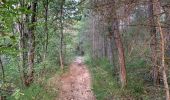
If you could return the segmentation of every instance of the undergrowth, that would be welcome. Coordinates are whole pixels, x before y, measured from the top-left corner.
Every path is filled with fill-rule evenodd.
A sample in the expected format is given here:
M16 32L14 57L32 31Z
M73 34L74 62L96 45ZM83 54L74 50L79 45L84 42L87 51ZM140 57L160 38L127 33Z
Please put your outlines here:
M34 84L33 82L29 87L15 89L15 93L14 91L13 94L7 97L7 100L55 100L56 96L57 98L58 91L55 89L57 88L55 83L56 79L66 70L68 69L64 69L64 71L58 70L57 71L55 67L51 67L53 68L48 68L44 69L37 74L35 76Z
M97 100L123 100L121 99L126 100L150 100L145 90L144 81L142 78L141 72L139 71L144 71L140 69L145 69L146 64L144 61L144 60L135 61L135 63L131 63L127 64L127 77L128 83L126 88L122 89L121 88L120 86L119 75L115 74L115 66L111 65L108 60L104 59L99 59L97 60L87 60L86 63L88 65L92 75L93 86L93 90L96 96Z

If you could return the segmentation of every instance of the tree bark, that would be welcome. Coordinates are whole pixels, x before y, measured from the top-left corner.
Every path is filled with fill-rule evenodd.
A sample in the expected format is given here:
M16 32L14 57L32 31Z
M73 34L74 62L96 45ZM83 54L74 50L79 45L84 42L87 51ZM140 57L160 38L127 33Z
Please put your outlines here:
M160 35L160 40L161 38L160 42L161 46L160 45L161 49L161 57L162 63L161 61L161 66L163 77L164 86L166 93L166 100L170 100L170 96L168 82L166 73L165 60L165 43L166 45L165 41L166 43L165 34L163 32L160 21L160 17L162 16L158 15L156 21L157 19L157 23ZM161 6L159 0L155 0L157 4L154 6L158 6L156 7L159 11L160 14Z
M165 21L165 27L167 27L166 30L165 39L166 37L166 58L169 59L170 57L170 29L169 25L170 21L170 5L168 5L170 2L170 1L167 1L165 5L166 5L168 6L164 6L163 9L165 13L166 16Z
M4 68L1 57L0 55L0 65L2 72L2 76L4 82L5 80L5 73Z
M46 59L48 47L48 37L49 39L48 32L48 6L49 2L50 1L46 0L44 4L45 12L44 16L45 18L45 26L44 26L46 38L45 41L45 46L44 50L43 61Z
M113 27L112 25L112 30L114 37L115 43L118 50L118 54L120 69L120 74L119 72L120 75L120 79L122 88L123 88L127 85L126 72L126 67L125 60L124 51L123 44L121 39L121 35L119 31L119 23L116 15L113 17L115 17L113 21L115 22L112 23Z
M161 46L161 51L162 57L161 55L162 63L163 64L161 64L163 76L164 86L166 93L166 100L170 100L169 88L167 78L165 64L165 43L164 34L160 25L160 23L158 20L158 24L161 37L161 44L160 42Z
M148 11L150 23L151 28L150 29L151 43L150 42L151 52L151 56L152 66L152 70L151 73L152 71L152 76L154 85L159 84L159 70L157 60L157 56L158 58L157 53L157 39L156 30L154 16L154 15L153 0L149 0L148 5Z
M23 33L24 35L23 28L20 28L20 34L19 39L19 43L20 57L20 62L19 67L21 80L23 85L24 85L25 77L24 73L25 63L24 51L24 47L25 41L24 42L24 37ZM20 24L20 27L22 27L22 24Z
M64 67L64 61L63 48L64 32L62 31L64 30L63 23L63 19L64 15L63 17L63 11L65 0L63 0L61 1L60 10L60 35L61 33L60 40L60 54L59 52L60 58L60 66L62 70Z
M19 66L20 76L23 86L25 85L26 76L25 72L26 66L27 60L26 62L27 58L27 49L26 51L27 47L27 45L26 47L27 43L26 39L27 41L26 37L27 39L26 35L27 37L26 33L27 35L26 29L26 25L24 24L26 24L28 20L28 16L26 15L26 23L24 20L24 16L25 16L23 13L21 16L21 20L18 25L19 27L18 31L19 29L19 43L20 57L20 61ZM25 0L22 0L20 1L21 7L25 7ZM29 8L28 9L29 11Z
M29 36L28 34L29 38L29 44L28 59L28 67L27 80L25 82L26 86L29 86L33 81L33 79L34 75L33 77L34 69L34 63L35 49L35 26L36 18L37 4L37 0L34 0L32 3L32 11L31 22L31 26L29 28Z
M114 37L110 36L108 38L108 57L111 65L112 64L113 66L113 43L112 38Z

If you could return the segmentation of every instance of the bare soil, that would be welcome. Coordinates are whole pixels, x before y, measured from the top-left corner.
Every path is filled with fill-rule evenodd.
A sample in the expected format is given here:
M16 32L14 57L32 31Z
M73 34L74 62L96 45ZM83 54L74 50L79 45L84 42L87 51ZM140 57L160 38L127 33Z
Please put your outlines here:
M69 70L69 71L62 76L60 80L59 95L57 99L55 100L96 100L96 99L91 89L92 89L91 86L91 77L89 72L87 68L83 63L82 57L81 59L80 57L78 58L70 65Z

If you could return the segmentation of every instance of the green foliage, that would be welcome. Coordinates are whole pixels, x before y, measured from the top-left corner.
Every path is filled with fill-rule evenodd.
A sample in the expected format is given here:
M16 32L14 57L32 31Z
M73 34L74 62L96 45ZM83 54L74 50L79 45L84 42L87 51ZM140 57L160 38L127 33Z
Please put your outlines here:
M137 73L130 73L126 76L128 76L128 82L127 89L131 92L129 93L133 95L133 97L137 98L141 98L142 96L143 93L144 95L144 81L141 77L140 78L138 73Z
M13 95L9 94L5 94L8 98L6 99L13 100L40 100L38 99L45 100L53 100L56 94L54 93L45 86L44 82L47 82L47 79L54 73L57 71L63 72L59 69L59 65L60 37L60 29L59 22L60 18L58 14L60 10L60 1L49 0L48 17L47 25L48 27L48 48L46 56L46 59L43 59L44 51L46 40L46 35L44 26L45 26L44 6L42 0L38 1L37 14L36 15L37 22L34 24L30 24L32 13L31 9L29 9L30 3L31 5L32 0L25 1L24 7L22 7L19 0L4 0L0 2L0 55L2 59L3 67L4 65L5 80L8 80L10 84L9 87L13 85L12 89ZM20 75L19 62L19 42L21 38L18 32L18 23L24 24L24 31L28 31L26 29L32 25L36 25L35 38L36 45L35 47L34 72L34 84L30 85L30 87L23 89ZM72 27L77 21L81 19L81 11L76 6L78 2L74 0L66 0L64 7L63 19L64 27L64 41L63 39L65 50L62 51L65 53L65 63L68 64L70 63L75 55L74 49L76 41L75 38L74 30ZM28 45L28 34L24 34L26 39L25 38L26 45L25 43L26 48L24 48L25 53L27 53L29 47ZM10 90L8 87L4 87L5 90ZM28 16L29 21L24 18ZM24 68L26 74L27 68ZM27 56L25 61L27 64ZM2 78L0 76L0 81ZM2 84L7 84L6 82ZM26 67L28 66L26 63Z
M27 88L22 91L18 89L14 92L12 96L7 99L11 100L53 100L55 98L54 93L50 92L49 94L49 91L42 86L38 84L33 84L28 88Z
M16 100L20 100L19 99L23 94L24 96L24 94L20 92L20 89L16 89L14 93L12 94L12 98L13 96Z
M14 25L14 22L16 22L16 18L17 20L19 10L18 10L14 7L17 3L15 1L11 0L10 1L6 1L6 2L1 4L1 1L0 4L0 54L7 54L7 55L11 54L9 55L13 54L11 55L15 54L16 56L16 50L15 46L17 45L17 40L16 35L13 35L17 33L14 33L14 28L13 30Z
M5 36L1 36L0 39L0 54L3 55L1 54L11 55L15 55L15 57L18 53L18 52L15 47L16 47L18 42L17 41L16 37L12 35L7 35Z
M15 89L15 85L12 83L6 81L0 80L0 95L3 96L7 96L11 94L13 90L14 87Z
M20 80L19 82L20 77L19 72L17 59L12 56L7 56L9 57L3 57L7 60L3 63L4 65L6 67L4 67L6 78L6 80L9 80L13 82L14 83L18 84L19 85Z
M112 68L108 61L106 60L104 60L100 59L102 60L92 61L90 60L86 62L90 69L92 74L93 88L93 90L95 93L97 100L103 100L108 99L108 98L113 96L113 94L119 87L117 82L116 81L116 77L111 76L113 75L112 72Z
M97 100L117 99L138 99L143 98L141 99L145 99L149 96L146 94L145 95L144 81L141 74L145 70L141 70L141 68L145 69L144 67L146 64L144 60L135 60L134 62L127 64L127 69L128 73L127 76L128 84L126 88L122 89L121 89L119 80L119 76L115 75L113 66L108 63L110 62L105 59L95 60L96 61L87 59L87 62L86 62L89 67L89 68L91 71L93 79L93 91L94 91L97 98ZM134 63L135 62L137 63Z
M91 12L89 9L84 9L84 6L80 3L85 2L85 3L89 1L76 2L78 0L65 0L63 7L63 13L62 17L59 13L61 10L61 0L49 0L48 11L48 16L47 23L45 23L44 13L45 9L45 0L41 1L42 0L37 1L38 3L36 18L37 22L31 25L31 17L33 12L28 8L33 0L26 0L23 8L19 2L23 0L0 0L0 55L4 68L5 80L1 81L2 77L0 75L0 88L4 92L0 91L0 95L7 96L7 99L12 100L51 100L55 99L57 93L53 92L51 88L47 87L47 83L52 74L60 75L67 71L67 67L64 68L64 70L60 70L59 65L59 57L61 38L61 29L62 29L60 21L62 18L63 26L64 36L63 43L63 47L64 61L65 65L70 63L76 54L75 49L77 45L81 45L87 56L87 64L92 74L93 82L93 90L95 93L98 100L123 99L131 99L129 100L138 99L146 99L150 98L146 93L145 85L145 81L142 74L147 72L148 64L149 61L146 55L150 52L149 47L149 43L150 39L148 31L144 26L138 27L128 28L127 31L122 33L123 38L123 42L125 49L126 62L127 68L127 76L128 84L126 88L120 90L120 85L119 76L117 75L118 69L115 68L116 66L111 65L107 59L97 59L99 60L90 59L91 51L91 45L90 41L84 33L89 33L92 25L87 21L91 21L88 17ZM35 48L34 79L34 83L29 86L31 87L22 88L19 65L19 44L18 23L23 24L24 28L23 30L27 31L27 27L36 26L35 35L35 40L36 44ZM145 24L147 19L146 12L147 10L143 8L145 6L136 7L132 15L133 19L131 24L135 25L140 23ZM29 50L25 50L29 48L28 34L24 34L26 39L25 44L26 48L24 48L25 54ZM47 41L47 32L48 34L48 49L46 52L46 57L44 60L45 49L45 45ZM101 23L102 26L105 30L105 23ZM85 8L91 6L88 2ZM25 15L28 16L28 20L26 21ZM46 31L45 25L49 28ZM27 63L28 59L27 56L25 62ZM84 12L85 16L82 16L82 12ZM8 91L13 91L9 94ZM104 32L103 32L103 34L109 34ZM94 26L94 29L98 28ZM26 67L29 65L26 63ZM24 67L25 71L27 68Z
M140 58L136 58L136 59L131 60L133 61L127 62L127 66L129 70L135 69L139 69L139 71L142 67L144 69L145 67L146 69L148 64L145 59Z

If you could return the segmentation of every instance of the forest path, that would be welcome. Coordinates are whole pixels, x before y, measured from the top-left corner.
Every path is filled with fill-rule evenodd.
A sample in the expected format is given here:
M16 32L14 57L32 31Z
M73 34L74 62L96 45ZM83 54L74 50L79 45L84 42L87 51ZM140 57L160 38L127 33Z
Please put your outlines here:
M81 57L77 57L75 61L70 65L69 70L69 71L62 76L60 81L59 94L58 98L55 100L96 100L96 99L91 89L91 77L89 71L86 66L86 65L83 64L83 58Z

